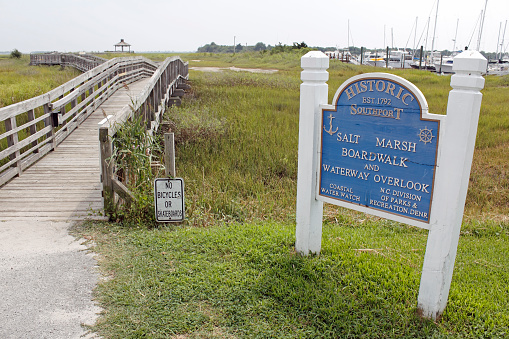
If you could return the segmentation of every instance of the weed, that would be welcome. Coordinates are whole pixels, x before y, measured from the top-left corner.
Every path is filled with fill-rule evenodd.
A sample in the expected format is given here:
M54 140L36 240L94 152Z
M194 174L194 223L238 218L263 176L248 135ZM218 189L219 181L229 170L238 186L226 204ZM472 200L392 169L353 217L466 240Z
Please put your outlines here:
M114 211L113 219L121 220L130 223L146 223L151 224L154 219L154 198L152 193L154 179L162 175L162 168L151 166L155 162L160 162L162 153L159 140L158 135L152 136L146 132L146 124L141 114L134 114L132 118L122 125L115 135L112 140L113 146L113 153L110 161L115 161L116 167L116 176L123 182L124 182L134 196L134 200L130 206L126 205L118 206L116 211Z

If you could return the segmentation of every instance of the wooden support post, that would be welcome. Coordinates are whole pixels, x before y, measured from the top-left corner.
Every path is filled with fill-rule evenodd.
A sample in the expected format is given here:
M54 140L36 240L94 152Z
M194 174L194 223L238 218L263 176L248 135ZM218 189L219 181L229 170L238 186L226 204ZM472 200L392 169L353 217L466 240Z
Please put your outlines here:
M174 96L170 97L169 104L170 106L177 105L175 106L179 106L181 105L181 101L180 97L172 97Z
M31 122L35 120L35 113L33 109L27 112L28 120L28 122ZM30 134L31 135L35 135L37 132L37 128L36 124L31 124L29 128ZM33 147L37 146L38 142L38 140L34 140L31 145ZM36 153L38 152L38 149L37 149L33 152Z
M50 104L44 104L43 108L44 110L44 114L48 114L48 116L45 120L44 119L45 127L52 126L53 126L52 119L51 109ZM53 127L51 131L46 134L46 139L51 139L51 148L52 150L56 148L55 131Z
M327 104L328 98L328 86L326 82L329 76L326 70L329 66L329 59L323 52L312 51L301 57L301 66L303 70L301 74L302 83L300 87L301 92L300 99L299 128L298 171L296 215L296 251L306 256L310 253L319 254L321 246L323 207L323 202L316 200L317 172L320 122L321 114L320 104Z
M184 82L182 82L177 85L177 89L187 90L191 89L191 86L188 84Z
M423 46L421 46L420 49L419 65L419 70L423 69L422 68L423 52Z
M178 88L180 86L177 86L177 89L176 88L173 92L173 96L183 97L185 94L185 93L184 89L182 89Z
M64 116L66 112L66 108L64 104L60 109L60 113L56 112L52 113L55 114L55 118L54 123L56 123L55 127L68 125L67 124L67 121L65 120L60 121L60 117L62 117Z
M111 158L112 154L112 142L109 136L109 132L108 127L100 127L99 131L100 153L101 177L103 189L104 210L108 213L112 212L114 208L115 198L114 200L113 182L112 184L113 176L113 162Z
M155 104L154 106L155 100L154 96L155 96L154 90L153 89L149 96L148 101L149 102L148 109L144 118L145 119L146 127L147 130L151 129L153 118L152 118L154 114L153 111L155 108Z
M387 45L386 50L386 68L388 68L389 67L390 55L389 47Z
M487 60L478 51L466 51L454 58L453 69L456 73L451 78L451 87L454 89L450 92L448 101L445 130L441 142L439 158L439 167L437 171L435 199L432 207L429 233L422 271L418 300L418 310L423 317L435 319L441 316L446 306L452 278L464 209L470 174L482 97L480 91L484 86L485 81L481 74L486 70Z
M10 160L17 160L11 167L16 167L18 177L22 171L21 167L20 154L20 150L18 149L14 152L9 155ZM6 138L7 140L8 148L12 147L16 148L19 140L18 138L18 134L19 133L15 132ZM6 132L10 131L17 128L16 117L12 117L5 120L5 128Z
M83 106L80 110L80 116L79 121L80 125L88 116L87 113L87 109L84 107ZM85 101L86 99L86 94L85 92L81 94L81 99L79 103L81 103Z
M170 132L172 133L165 133L164 136L164 152L165 166L165 170L166 176L171 177L176 177L175 162L175 156L174 137L174 133Z

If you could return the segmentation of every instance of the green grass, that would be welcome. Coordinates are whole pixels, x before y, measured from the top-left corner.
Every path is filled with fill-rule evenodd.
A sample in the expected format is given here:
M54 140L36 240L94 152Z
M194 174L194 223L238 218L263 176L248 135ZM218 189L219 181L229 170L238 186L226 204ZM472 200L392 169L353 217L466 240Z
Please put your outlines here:
M449 304L442 319L437 322L423 320L416 315L416 302L426 237L426 232L393 223L370 218L361 223L345 215L337 223L324 225L323 248L320 257L303 258L294 252L294 224L269 222L242 224L236 223L213 226L208 228L174 227L147 230L143 228L127 228L105 224L81 229L96 245L95 250L101 254L100 268L111 280L100 285L97 291L98 300L105 309L103 316L94 329L107 338L236 338L450 338L502 338L508 333L509 317L506 311L509 305L507 284L509 261L505 255L509 249L507 228L498 231L499 235L494 237L490 234L466 235L461 239Z

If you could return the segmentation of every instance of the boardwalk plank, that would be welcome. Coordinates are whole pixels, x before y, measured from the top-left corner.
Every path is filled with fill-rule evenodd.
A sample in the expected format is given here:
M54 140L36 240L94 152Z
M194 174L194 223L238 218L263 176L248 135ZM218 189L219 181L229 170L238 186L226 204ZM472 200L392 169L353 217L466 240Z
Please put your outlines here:
M129 92L122 88L100 106L96 111L67 137L58 147L10 182L3 186L0 190L0 221L17 220L33 220L44 221L55 220L62 221L92 219L104 220L103 212L102 187L100 180L99 146L98 137L98 123L104 119L103 109L106 115L113 115L126 105L130 104L147 83L148 78L129 85Z

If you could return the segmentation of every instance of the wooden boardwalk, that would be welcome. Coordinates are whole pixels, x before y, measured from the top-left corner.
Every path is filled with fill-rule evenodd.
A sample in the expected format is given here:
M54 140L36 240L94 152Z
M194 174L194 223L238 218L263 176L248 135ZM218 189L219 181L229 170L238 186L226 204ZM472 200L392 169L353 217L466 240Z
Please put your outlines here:
M13 179L0 189L0 221L24 220L37 221L66 221L88 219L104 219L103 213L102 186L100 179L101 167L100 169L98 123L104 119L104 115L114 115L123 107L131 103L150 80L150 77L129 85L129 89L121 88L106 101L63 142L60 146L40 160L18 177Z

